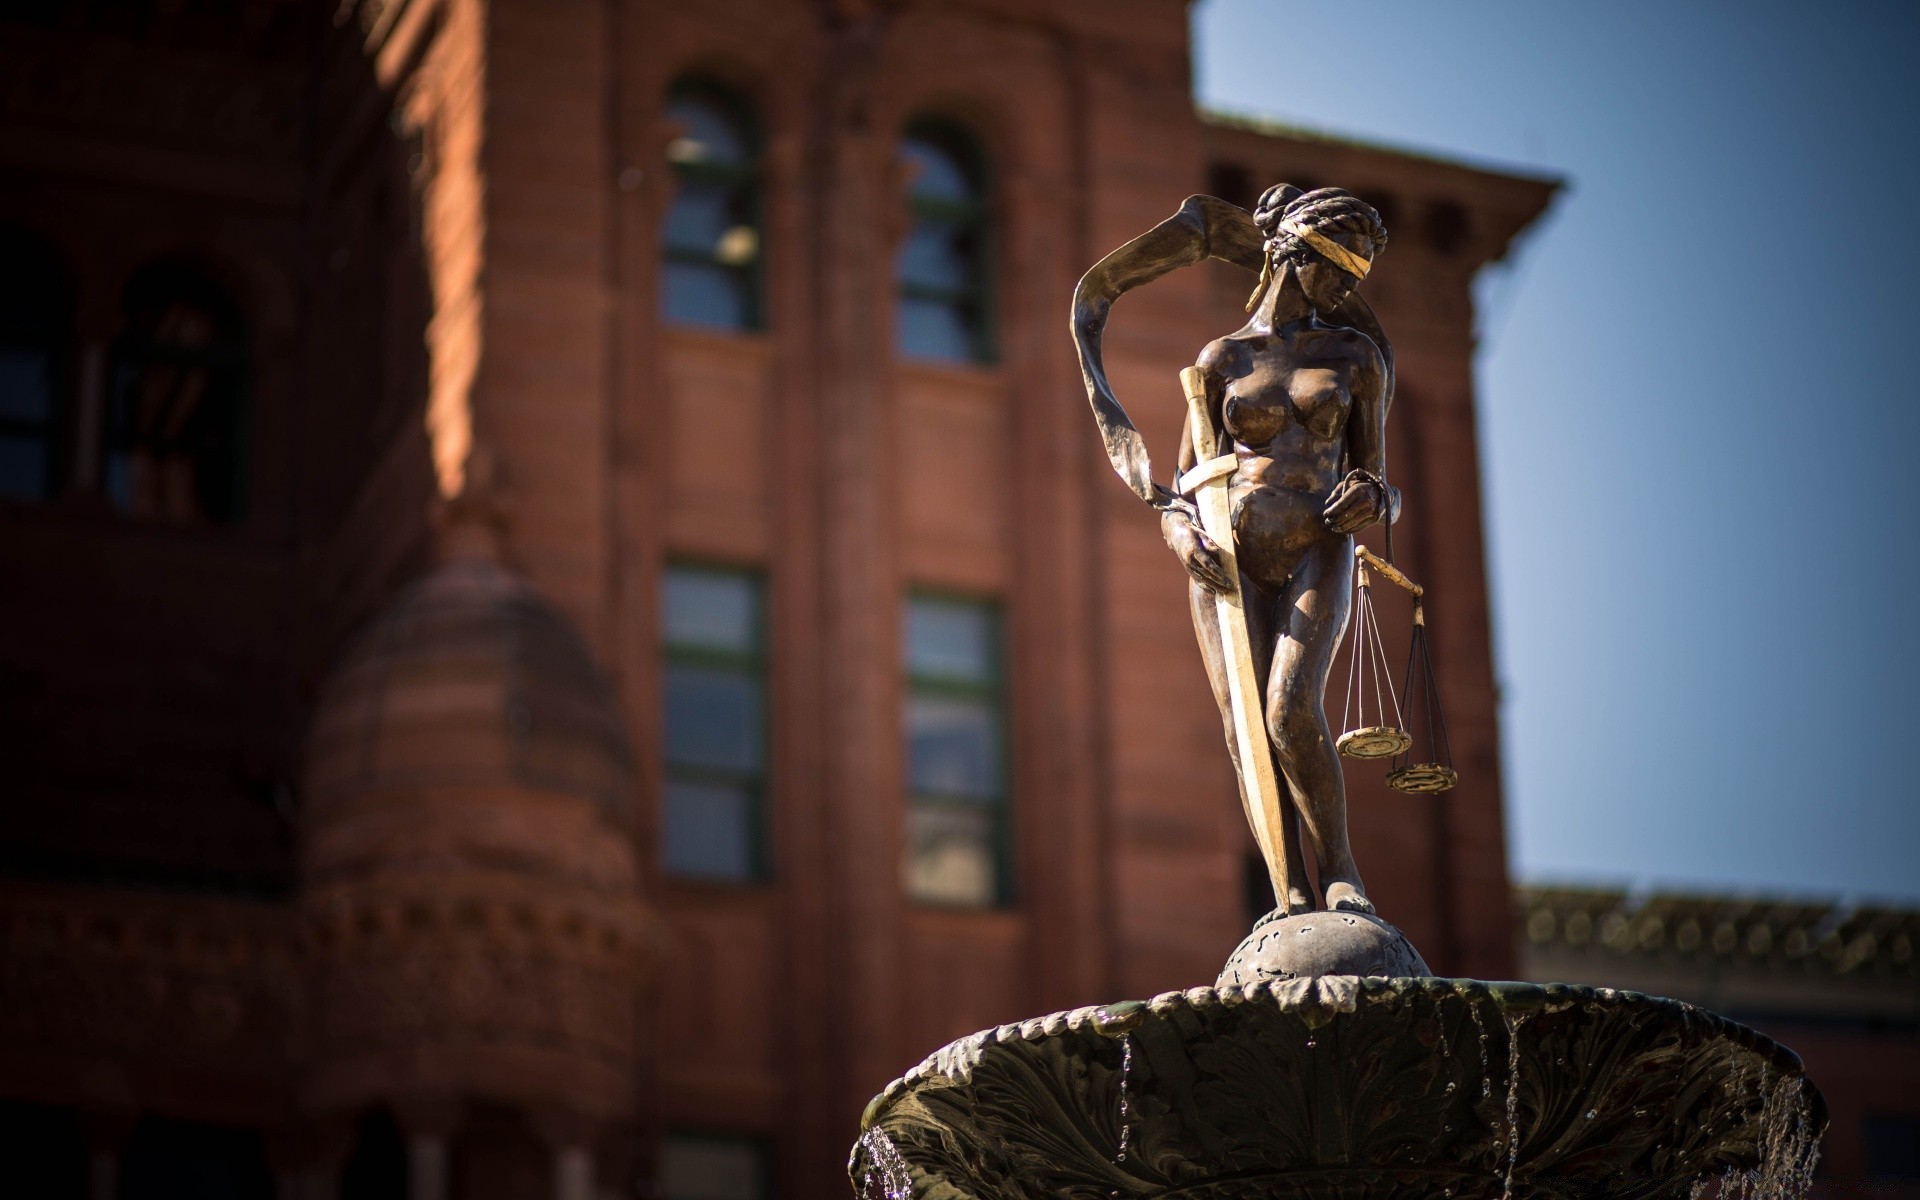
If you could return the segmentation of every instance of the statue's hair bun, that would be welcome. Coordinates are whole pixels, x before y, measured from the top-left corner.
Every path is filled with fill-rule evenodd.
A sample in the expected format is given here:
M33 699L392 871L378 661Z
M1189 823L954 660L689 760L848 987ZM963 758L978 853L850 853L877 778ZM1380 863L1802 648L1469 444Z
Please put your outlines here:
M1278 184L1262 195L1252 217L1266 239L1269 253L1297 245L1297 238L1280 228L1281 221L1289 218L1329 235L1358 234L1367 237L1372 245L1372 253L1377 255L1387 244L1387 232L1377 210L1341 188L1325 187L1308 192L1289 184Z
M1270 238L1274 235L1287 208L1292 202L1304 194L1301 188L1282 182L1267 189L1259 199L1254 212L1254 220L1263 233Z

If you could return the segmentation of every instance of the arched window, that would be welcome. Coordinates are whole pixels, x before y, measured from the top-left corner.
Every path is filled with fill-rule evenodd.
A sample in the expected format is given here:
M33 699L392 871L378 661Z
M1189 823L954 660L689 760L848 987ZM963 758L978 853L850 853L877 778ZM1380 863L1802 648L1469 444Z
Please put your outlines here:
M65 384L74 300L70 283L57 255L43 240L22 230L0 227L0 496L23 500L42 500L51 496L60 483L60 447L63 441Z
M106 423L102 479L106 495L118 509L141 516L177 522L229 522L240 516L243 481L242 429L248 380L246 333L237 306L225 291L189 264L163 261L141 269L126 285L121 302L122 331L115 345Z
M675 86L668 95L667 112L681 130L667 149L679 183L663 228L663 313L670 322L726 329L753 329L761 327L759 198L757 184L757 136L749 109L733 92L707 81L690 79Z
M912 171L909 196L913 225L898 258L897 342L900 351L907 356L950 361L990 362L995 360L987 180L984 159L972 138L946 122L919 119L908 126L901 149Z

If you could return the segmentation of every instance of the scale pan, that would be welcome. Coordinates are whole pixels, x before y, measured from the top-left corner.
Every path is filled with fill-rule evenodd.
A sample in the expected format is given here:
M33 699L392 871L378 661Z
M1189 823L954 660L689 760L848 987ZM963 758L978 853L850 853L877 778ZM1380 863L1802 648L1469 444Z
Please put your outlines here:
M1340 754L1355 759L1374 759L1394 757L1406 751L1412 743L1411 736L1396 727L1382 725L1355 729L1343 734L1335 744Z
M1457 783L1457 773L1452 769L1437 763L1420 763L1399 768L1388 773L1386 780L1388 786L1400 791L1410 793L1441 793L1452 789Z

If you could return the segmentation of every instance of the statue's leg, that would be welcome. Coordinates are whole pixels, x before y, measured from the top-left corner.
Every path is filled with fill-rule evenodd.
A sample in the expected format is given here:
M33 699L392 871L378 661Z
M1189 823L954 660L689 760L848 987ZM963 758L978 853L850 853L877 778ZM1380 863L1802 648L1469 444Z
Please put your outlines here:
M1328 908L1372 911L1348 841L1344 780L1324 710L1325 687L1334 654L1344 630L1351 604L1350 539L1329 537L1306 552L1272 610L1284 623L1270 642L1274 649L1267 689L1268 726L1288 790L1313 842L1320 885Z
M1214 595L1196 581L1189 581L1189 602L1196 635L1207 675L1223 720L1225 739L1233 765L1242 804L1250 826L1257 820L1252 801L1247 793L1234 724L1227 666L1219 628L1218 608ZM1306 873L1291 799L1283 794L1285 843L1288 871L1288 895L1276 901L1290 913L1308 912L1317 907L1317 897ZM1245 605L1256 678L1265 688L1273 643L1269 602L1252 602ZM1259 589L1242 576L1242 586L1251 601L1259 596Z
M1290 913L1313 911L1320 907L1320 894L1306 868L1303 853L1298 805L1280 767L1277 753L1270 740L1269 752L1274 754L1276 775L1283 783L1280 796L1282 811L1281 829L1283 852L1286 858ZM1241 583L1255 674L1264 694L1270 694L1271 669L1276 638L1276 619L1285 600L1242 574Z

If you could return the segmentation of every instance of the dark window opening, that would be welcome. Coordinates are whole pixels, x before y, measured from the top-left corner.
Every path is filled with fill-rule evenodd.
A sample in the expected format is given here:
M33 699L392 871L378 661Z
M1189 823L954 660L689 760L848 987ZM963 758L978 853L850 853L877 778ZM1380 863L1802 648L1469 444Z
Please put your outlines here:
M248 348L239 308L219 286L189 265L163 262L143 269L127 284L122 301L123 329L115 346L106 424L102 485L112 505L135 516L177 523L228 523L242 516L244 419L248 385Z
M1245 166L1233 163L1217 162L1210 165L1208 172L1208 193L1251 211L1257 203L1259 196L1251 173Z
M4 1163L5 1194L42 1200L80 1200L88 1195L88 1149L77 1114L69 1110L24 1102L0 1101L0 1163Z
M70 353L74 296L63 267L50 246L23 230L0 229L0 497L37 502L52 497L63 481L60 457L65 423L66 369Z
M677 189L663 226L662 302L665 318L674 323L720 329L750 330L762 327L760 202L757 181L758 139L750 109L733 91L705 80L690 80L676 85L668 94L667 114L680 130L666 151L677 177Z
M913 222L895 264L898 292L896 337L900 352L911 357L944 361L990 363L997 358L990 264L992 249L984 159L970 136L945 122L922 120L909 125L900 150L911 170L908 201Z
M339 1195L356 1200L406 1200L408 1183L406 1149L401 1130L392 1115L383 1108L366 1114L358 1121L353 1149L342 1170Z
M1469 238L1470 224L1468 211L1458 202L1443 200L1429 204L1426 212L1425 231L1427 240L1434 250L1443 255L1451 255L1464 248Z
M120 1200L175 1200L188 1196L198 1200L274 1200L276 1183L266 1161L263 1136L259 1131L146 1116L135 1129L120 1160Z

